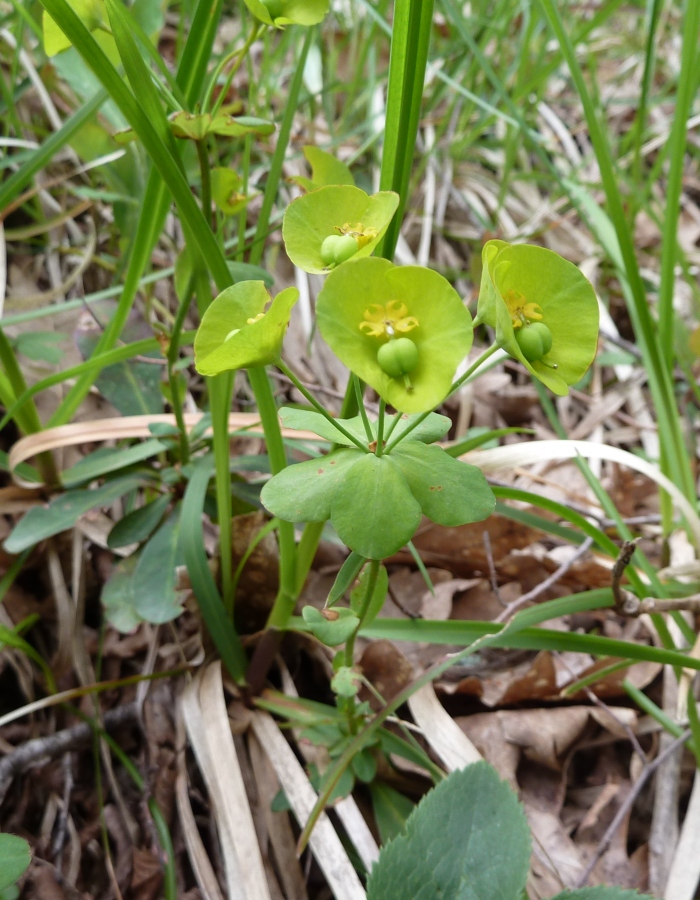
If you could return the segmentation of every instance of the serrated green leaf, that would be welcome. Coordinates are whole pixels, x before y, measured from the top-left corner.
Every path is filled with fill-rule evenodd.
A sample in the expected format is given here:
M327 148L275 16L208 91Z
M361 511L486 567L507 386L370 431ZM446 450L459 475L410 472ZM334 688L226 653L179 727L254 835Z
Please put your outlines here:
M325 456L287 467L267 482L261 491L261 502L275 516L285 521L294 522L323 522L330 518L332 501L347 471L364 456L360 450L341 449Z
M396 409L405 413L427 412L443 401L449 392L457 367L469 352L473 337L471 318L461 299L449 282L436 272L417 266L395 266L382 258L358 259L353 258L330 273L317 299L317 322L323 338L342 362ZM384 320L400 331L403 322L418 351L417 365L410 373L410 384L401 377L390 377L378 363L378 352L390 339ZM368 324L376 325L376 335L365 328ZM306 196L318 197L322 190Z
M80 516L94 508L111 505L116 500L141 484L141 479L134 477L125 477L106 483L101 488L69 491L54 498L48 504L31 508L15 527L3 545L6 552L16 554L47 538L73 527Z
M529 245L511 245L503 241L493 240L486 243L482 252L483 266L477 316L477 320L494 327L498 344L525 365L531 373L555 393L561 395L568 394L568 387L581 379L594 359L597 347L599 323L598 302L593 288L578 267L551 251L541 247ZM540 360L529 362L524 356L516 339L514 329L526 327L520 324L523 318L546 324L552 335L552 349Z
M31 861L31 849L26 840L11 834L0 834L0 890L4 890L12 885L19 879L29 866Z
M244 281L224 290L211 304L205 312L194 343L196 369L203 375L213 376L228 370L272 364L278 360L282 343L291 315L291 310L299 295L298 289L290 287L275 296L266 312L265 307L271 300L262 281Z
M404 546L413 536L421 520L421 509L400 469L387 457L378 457L372 454L365 454L352 465L346 473L332 499L331 520L336 532L348 547L368 559L383 559L392 555Z
M407 821L405 832L396 837L383 848L369 878L367 893L368 900L433 900L437 897L447 900L513 900L520 895L527 877L531 845L529 829L523 810L514 793L489 764L481 761L453 773L425 796Z
M381 192L370 196L358 188L348 185L330 185L297 198L287 207L283 224L283 237L287 253L294 264L307 272L318 274L326 273L328 269L321 256L321 246L326 238L345 230L345 226L362 226L368 240L360 239L361 245L352 259L369 256L385 232L398 206L398 196L391 192Z
M115 549L146 540L154 531L171 502L170 494L164 494L147 504L127 514L114 525L107 538L107 544L110 549Z
M452 458L441 447L408 440L398 445L391 453L390 457L401 470L408 483L412 493L419 503L424 514L433 521L444 526L451 527L484 520L494 512L495 498L482 472L476 467Z
M333 619L326 618L319 610L312 606L305 606L302 610L302 616L312 634L321 642L331 647L343 644L357 628L359 624L359 619L349 609L341 608L332 611Z

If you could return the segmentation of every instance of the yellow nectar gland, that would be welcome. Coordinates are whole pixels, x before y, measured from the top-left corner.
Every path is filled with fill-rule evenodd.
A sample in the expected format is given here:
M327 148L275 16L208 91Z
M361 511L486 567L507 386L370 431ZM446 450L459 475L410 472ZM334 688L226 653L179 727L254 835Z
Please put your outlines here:
M353 224L345 223L342 227L335 226L336 231L341 235L351 235L356 241L359 249L361 249L375 239L379 233L377 229L369 226L364 226L360 223Z
M543 318L541 307L537 304L533 302L528 302L524 295L512 289L503 294L503 298L508 308L514 329L527 325L531 321L541 321Z
M363 313L364 320L359 325L359 329L366 335L379 338L385 337L390 339L395 337L396 333L405 334L418 327L419 323L416 317L408 315L408 310L405 304L397 300L388 301L385 307L378 304L371 304Z

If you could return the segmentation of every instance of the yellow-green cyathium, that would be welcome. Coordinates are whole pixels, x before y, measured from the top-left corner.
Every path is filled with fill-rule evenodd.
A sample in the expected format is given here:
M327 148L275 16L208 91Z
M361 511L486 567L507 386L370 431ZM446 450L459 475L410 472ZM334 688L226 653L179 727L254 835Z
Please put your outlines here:
M329 0L245 0L246 5L252 14L260 21L270 26L280 28L290 24L298 24L304 26L309 26L317 24L323 20L329 9Z
M524 364L530 372L556 394L567 395L570 386L580 381L594 359L597 346L599 323L598 302L592 286L577 267L550 250L535 245L512 245L500 240L491 240L485 244L482 254L483 270L475 326L484 323L495 329L497 344Z
M324 274L350 260L370 256L383 236L397 209L399 200L397 193L385 191L370 196L355 186L332 184L312 191L294 200L286 210L283 225L283 237L287 253L292 262L304 271L315 274Z
M206 311L196 335L194 345L196 368L201 375L212 376L228 370L273 364L279 360L282 343L291 315L291 311L299 296L297 289L292 287L282 291L272 301L262 281L242 281L223 291L211 304Z
M373 388L389 404L402 413L421 413L431 410L442 402L449 393L457 368L471 348L473 332L470 314L449 282L435 271L416 266L396 266L384 259L367 258L348 261L330 273L317 299L316 314L320 332L337 357L354 373Z

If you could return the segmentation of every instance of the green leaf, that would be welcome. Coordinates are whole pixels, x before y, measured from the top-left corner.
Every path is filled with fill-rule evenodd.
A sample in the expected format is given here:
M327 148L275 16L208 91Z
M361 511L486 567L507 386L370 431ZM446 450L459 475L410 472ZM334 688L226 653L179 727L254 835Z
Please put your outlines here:
M127 514L114 525L107 538L107 544L110 549L116 549L134 543L139 543L147 539L156 528L170 503L171 499L170 494L163 494L151 502Z
M345 593L358 576L366 561L363 557L352 551L342 565L337 575L326 602L329 607L336 603Z
M636 891L612 887L597 886L575 890L565 891L556 895L552 900L654 900L650 895L644 895L640 894Z
M407 819L415 808L415 804L408 798L383 782L374 782L370 787L375 821L378 829L382 844L385 844L400 833L404 828Z
M62 473L62 481L65 487L72 487L82 483L88 482L104 475L130 466L147 459L167 449L165 444L155 439L150 439L126 448L102 448L89 454L73 466Z
M182 562L182 555L179 544L180 524L180 515L177 509L156 532L142 550L134 574L135 596L135 612L144 620L156 624L170 621L182 613L182 592L178 593L175 589L176 575L176 566Z
M377 764L376 759L371 750L365 749L353 757L352 764L352 770L357 779L367 784L371 783L375 778L377 771Z
M312 145L308 145L303 148L304 156L311 166L312 174L310 179L303 176L292 176L289 180L297 184L308 192L330 185L349 185L354 186L355 182L348 166L330 153Z
M400 468L424 514L433 521L444 526L452 527L486 519L494 510L496 501L492 491L480 469L450 457L441 447L408 440L395 447L389 458Z
M528 873L531 842L526 818L515 794L487 762L479 762L453 773L425 796L407 821L406 830L383 848L369 878L367 893L368 900L403 900L406 896L418 900L485 900L515 900L523 890Z
M280 419L284 427L296 430L308 430L333 443L355 447L356 445L333 425L326 417L312 410L289 407L284 407L279 410ZM351 419L337 419L338 423L365 445L368 441L361 418L358 416ZM376 424L375 422L374 433L376 437Z
M244 281L225 289L210 305L204 315L196 336L194 346L196 367L201 374L211 376L233 369L272 364L279 358L282 343L291 315L291 310L300 295L296 288L290 287L278 294L265 312L265 307L271 300L262 281Z
M259 266L244 262L227 260L227 264L231 275L235 283L243 281L262 281L268 289L273 286L275 282L274 276Z
M389 584L387 569L382 565L379 570L373 593L362 622L363 627L368 626L379 614L387 597ZM354 613L359 616L366 591L366 584L370 571L369 565L364 570L357 585L351 593L350 606Z
M275 127L271 122L253 117L236 117L225 115L218 115L213 117L208 113L192 113L181 110L168 117L174 137L196 140L202 140L209 135L216 135L226 137L237 137L251 134L266 136L274 133Z
M136 612L136 587L134 579L134 573L138 563L139 556L135 554L118 562L113 569L101 592L101 601L104 608L107 621L116 629L122 633L129 633L139 626L143 621L142 617Z
M401 420L393 430L391 438L392 442L401 440L403 433L410 432L410 441L419 441L428 444L438 440L446 434L452 426L452 422L449 417L435 413L431 413L425 418L420 415L402 415ZM394 417L390 415L386 421L385 434L390 427ZM423 419L415 428L410 428L417 419Z
M442 402L449 392L457 367L469 352L473 338L471 318L459 295L443 277L436 272L417 266L395 266L385 260L372 258L348 261L331 273L317 299L317 322L323 337L339 359L398 411L408 413L427 412ZM418 364L410 373L410 385L401 377L392 377L383 370L377 359L378 350L390 340L387 323L396 333L407 333L418 349ZM306 196L318 198L322 190Z
M400 469L388 458L365 453L350 467L332 499L331 512L331 521L338 535L349 548L369 559L382 559L393 555L411 539L421 521L421 509Z
M313 606L305 606L302 610L302 615L312 634L321 642L332 647L346 642L359 625L359 619L348 609L343 608L326 611L326 616ZM333 619L325 618L332 615Z
M361 677L357 670L348 666L341 666L331 680L331 688L336 695L347 698L355 697L357 694L361 685Z
M483 267L476 322L488 324L495 329L497 343L510 354L522 362L531 373L555 393L561 395L568 395L568 387L581 379L594 359L598 340L599 316L597 299L593 288L578 267L551 251L537 246L508 244L502 241L493 240L486 243L482 252ZM550 330L552 341L551 350L538 360L526 360L516 335L527 335L528 322L541 323Z
M94 508L111 505L116 500L141 484L141 479L134 477L125 477L106 483L101 488L69 491L54 498L48 504L35 507L29 510L15 527L3 545L7 553L17 554L43 540L73 527L80 516Z
M64 334L50 331L30 331L19 335L14 339L13 343L17 352L34 361L42 361L54 365L60 363L64 356L64 351L58 346L66 336Z
M371 254L385 232L397 208L398 196L391 192L381 192L371 196L351 185L329 185L298 198L289 205L285 213L283 225L283 237L287 253L293 263L306 272L320 274L328 272L328 268L321 255L321 246L327 237L344 233L359 233L358 248L353 258L367 257Z
M245 0L246 5L254 16L267 25L279 27L289 24L297 24L307 26L314 25L322 21L329 9L329 0Z
M323 522L330 518L333 499L347 473L365 454L358 450L341 449L321 458L310 460L285 468L266 483L261 492L261 502L275 516L287 522Z
M12 886L19 879L29 866L31 861L31 849L26 840L11 834L0 834L0 891Z

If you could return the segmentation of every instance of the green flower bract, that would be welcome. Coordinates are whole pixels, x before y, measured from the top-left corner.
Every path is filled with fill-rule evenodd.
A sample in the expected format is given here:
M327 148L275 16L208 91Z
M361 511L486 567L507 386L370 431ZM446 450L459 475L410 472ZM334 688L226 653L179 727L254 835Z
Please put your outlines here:
M331 273L318 297L316 309L318 327L323 337L336 355L348 368L377 391L382 398L400 412L417 413L431 410L445 399L450 389L457 367L470 351L473 336L471 318L459 295L442 276L431 270L415 266L398 267L383 259L369 258L349 261ZM392 377L383 370L377 359L378 351L388 338L365 333L360 327L368 310L379 307L386 308L388 303L393 310L402 305L406 310L406 315L415 321L407 335L417 348L418 361L410 372L410 388L400 376Z
M194 344L196 369L203 375L214 376L224 371L252 366L273 364L279 359L282 343L291 315L291 310L299 295L296 288L288 288L277 295L271 303L269 295L262 281L243 281L225 290L214 300L206 311L196 335ZM269 302L269 309L264 309Z
M532 245L512 245L496 239L486 243L482 252L483 270L475 324L486 323L496 330L496 340L502 348L525 365L529 371L556 394L566 396L569 387L581 379L594 359L597 346L599 322L598 302L592 286L578 268L552 251ZM522 321L521 316L530 321L541 321L551 332L552 348L542 359L531 362L526 359L515 337L514 322Z

